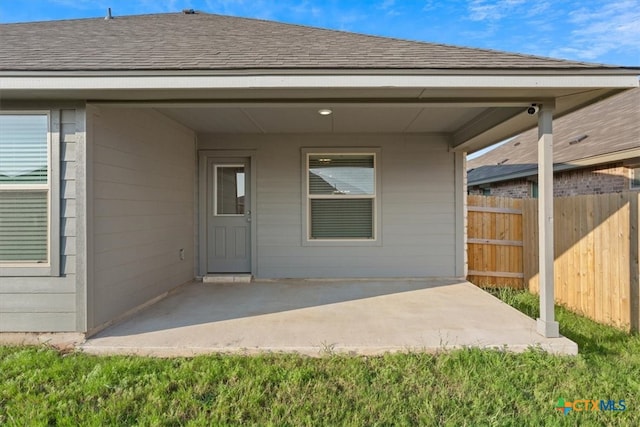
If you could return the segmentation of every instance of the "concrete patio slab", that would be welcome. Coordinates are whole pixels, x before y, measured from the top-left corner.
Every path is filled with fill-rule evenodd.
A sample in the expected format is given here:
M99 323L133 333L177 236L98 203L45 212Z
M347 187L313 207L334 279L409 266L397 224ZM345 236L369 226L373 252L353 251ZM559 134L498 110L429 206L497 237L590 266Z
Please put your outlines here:
M249 354L260 352L293 352L314 356L330 353L346 353L370 355L392 352L425 351L432 352L464 347L497 348L521 352L533 345L557 354L577 354L577 345L566 338L545 338L536 333L535 321L468 282L453 279L415 280L294 280L260 281L249 283L207 284L195 281L127 320L104 330L80 346L83 351L94 354L131 354L157 356L189 356L215 352Z

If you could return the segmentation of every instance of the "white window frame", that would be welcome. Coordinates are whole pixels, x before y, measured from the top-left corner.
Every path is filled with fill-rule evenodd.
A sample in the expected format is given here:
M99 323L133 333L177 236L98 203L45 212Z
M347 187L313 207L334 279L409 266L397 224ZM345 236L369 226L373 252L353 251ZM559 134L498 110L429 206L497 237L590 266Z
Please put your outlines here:
M630 167L630 175L629 186L631 190L640 190L640 184L638 184L634 185L634 180L638 179L639 181L640 179L640 166L636 166L634 167Z
M302 198L302 246L382 246L381 229L382 219L381 156L381 148L361 147L342 148L330 147L323 147L319 148L302 148ZM372 155L374 162L374 195L366 195L335 196L331 195L311 195L309 189L309 156L331 156L333 155ZM311 200L316 199L373 199L373 238L317 239L311 239Z
M39 110L0 110L0 115L47 116L47 184L0 184L0 191L47 191L47 262L13 261L0 261L0 277L47 276L59 276L60 272L60 187L59 183L60 163L59 131L60 125L59 111Z

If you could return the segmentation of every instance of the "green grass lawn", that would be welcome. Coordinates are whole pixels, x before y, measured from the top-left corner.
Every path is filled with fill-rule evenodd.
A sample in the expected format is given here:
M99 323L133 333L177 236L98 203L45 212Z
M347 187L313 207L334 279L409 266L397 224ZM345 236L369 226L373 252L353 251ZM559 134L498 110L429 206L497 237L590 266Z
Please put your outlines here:
M0 425L293 425L475 425L622 425L640 425L640 336L627 334L595 323L558 308L556 312L564 335L579 343L581 353L576 357L552 356L534 349L522 354L469 349L437 354L406 354L375 357L353 357L334 355L316 358L291 355L231 356L214 355L191 358L159 359L136 357L95 357L78 353L60 354L52 349L31 347L0 347ZM559 399L625 400L626 411L571 411L566 416L553 409ZM504 290L493 293L532 317L537 317L537 298L523 292Z

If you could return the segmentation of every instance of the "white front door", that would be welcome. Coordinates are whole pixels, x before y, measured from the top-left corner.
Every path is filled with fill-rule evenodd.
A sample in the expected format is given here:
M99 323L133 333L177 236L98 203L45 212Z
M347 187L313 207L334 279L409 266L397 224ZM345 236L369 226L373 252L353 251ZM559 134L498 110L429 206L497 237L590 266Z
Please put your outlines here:
M250 158L213 158L208 160L207 181L207 267L208 273L251 273L251 235Z

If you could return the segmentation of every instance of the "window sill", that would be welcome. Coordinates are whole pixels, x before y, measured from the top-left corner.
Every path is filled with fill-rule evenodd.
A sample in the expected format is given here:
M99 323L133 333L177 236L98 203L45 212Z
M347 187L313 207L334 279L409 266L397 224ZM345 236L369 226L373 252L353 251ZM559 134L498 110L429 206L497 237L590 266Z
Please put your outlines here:
M10 266L6 266L0 265L0 277L45 277L58 276L58 274L54 274L53 268L49 265L39 266L36 264L29 264L22 266L16 266L14 263Z
M371 247L382 246L382 242L381 239L371 240L356 240L358 239L350 240L344 240L338 239L334 240L326 239L305 239L302 243L303 246L316 247Z

